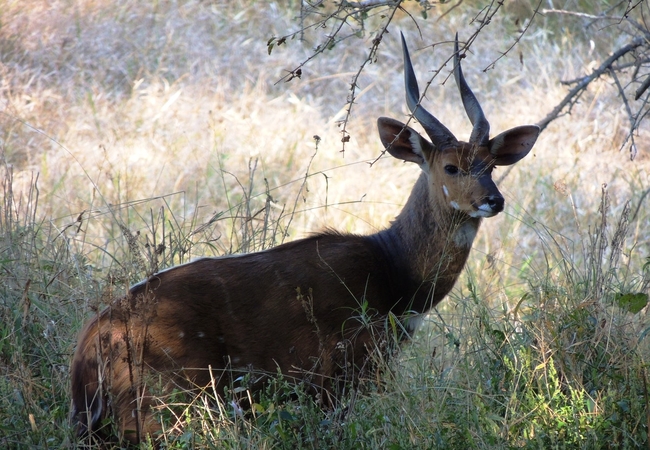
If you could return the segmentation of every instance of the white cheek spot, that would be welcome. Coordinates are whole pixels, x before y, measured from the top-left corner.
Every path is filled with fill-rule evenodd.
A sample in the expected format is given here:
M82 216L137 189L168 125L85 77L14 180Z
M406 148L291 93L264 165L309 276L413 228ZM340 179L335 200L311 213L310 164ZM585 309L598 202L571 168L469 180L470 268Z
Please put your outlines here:
M231 360L232 363L235 364L239 364L241 362L241 358L239 357L233 357Z
M477 233L477 229L476 224L472 221L468 221L470 222L466 222L457 229L454 235L454 242L457 247L468 248L472 246L474 240Z
M446 197L449 197L449 192L447 187L445 186L447 185L443 185L443 187L442 185L443 191Z
M460 210L460 208L459 204L455 201L451 201L450 203L451 207L457 210Z
M184 338L185 334L182 330L180 333L179 331L179 338L182 338L180 339Z
M205 333L201 331L200 331L197 333L197 337L201 338L205 337Z

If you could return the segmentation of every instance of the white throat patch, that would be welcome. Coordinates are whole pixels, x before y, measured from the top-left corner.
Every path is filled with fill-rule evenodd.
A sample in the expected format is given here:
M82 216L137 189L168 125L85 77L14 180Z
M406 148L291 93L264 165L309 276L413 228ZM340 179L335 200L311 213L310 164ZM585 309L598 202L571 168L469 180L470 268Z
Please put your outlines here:
M474 240L477 233L477 227L475 221L467 221L457 229L453 237L455 245L462 248L470 248L472 245Z

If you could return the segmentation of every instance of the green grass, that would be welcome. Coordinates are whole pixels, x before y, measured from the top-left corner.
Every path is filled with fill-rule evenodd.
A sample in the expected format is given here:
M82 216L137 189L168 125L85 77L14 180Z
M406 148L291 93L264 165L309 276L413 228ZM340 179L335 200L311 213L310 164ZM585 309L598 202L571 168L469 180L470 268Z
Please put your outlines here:
M378 56L358 81L366 93L358 98L349 129L352 138L343 155L336 122L345 103L350 78L363 59L379 17L370 18L364 40L348 39L306 67L301 81L273 84L306 56L324 31L315 30L304 45L294 40L267 55L266 40L296 27L294 4L244 2L33 2L28 9L17 2L0 1L0 105L1 190L0 215L0 448L73 448L79 445L69 424L69 363L82 322L149 273L202 256L257 251L326 227L365 234L385 226L405 201L418 169L383 158L371 167L381 148L373 122L381 115L404 118L398 29L405 30L415 50L450 38L456 30L468 36L480 1L452 11L444 20L417 19L425 40L420 40L408 15L399 15ZM305 389L277 376L261 394L248 393L245 380L235 380L228 397L219 400L211 390L192 400L178 393L161 404L168 448L460 448L636 448L648 446L648 338L647 297L650 280L647 153L630 162L618 150L626 123L610 86L604 80L593 86L572 113L547 128L530 156L509 172L495 172L507 204L505 213L483 223L465 272L451 295L429 316L412 341L387 362L377 361L383 370L330 411L323 411ZM594 49L568 18L547 18L525 36L519 47L525 58L505 58L486 74L481 71L510 45L520 10L507 10L496 16L464 63L467 79L477 91L495 132L541 119L565 93L557 80L576 78L609 51L616 28L599 30ZM470 130L451 84L436 78L426 96L433 112L461 138ZM422 80L448 56L450 46L412 52L416 70ZM251 395L252 408L241 411L229 400ZM636 142L648 144L648 129L642 127Z

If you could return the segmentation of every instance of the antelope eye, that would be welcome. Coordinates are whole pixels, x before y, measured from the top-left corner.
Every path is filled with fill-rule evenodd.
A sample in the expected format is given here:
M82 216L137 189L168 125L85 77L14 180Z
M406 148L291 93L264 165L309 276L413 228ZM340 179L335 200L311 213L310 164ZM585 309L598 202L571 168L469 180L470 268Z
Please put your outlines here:
M456 166L448 164L444 168L445 172L450 175L455 175L459 173L460 169Z

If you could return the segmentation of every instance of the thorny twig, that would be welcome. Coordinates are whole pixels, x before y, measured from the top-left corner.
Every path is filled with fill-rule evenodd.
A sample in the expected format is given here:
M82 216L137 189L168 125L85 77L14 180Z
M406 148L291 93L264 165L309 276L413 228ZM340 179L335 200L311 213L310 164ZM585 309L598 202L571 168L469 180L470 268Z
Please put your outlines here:
M364 30L364 18L372 10L379 9L382 13L382 23L373 40L367 56L353 76L350 83L350 91L347 99L344 118L338 122L341 131L342 153L344 153L346 144L350 139L348 126L355 103L359 95L357 84L362 72L368 64L376 61L377 52L384 36L387 32L395 14L399 10L412 17L414 24L418 27L417 23L411 15L402 5L405 0L364 0L352 1L346 0L336 3L336 9L332 12L322 13L323 9L314 7L326 4L324 0L313 3L306 2L301 3L301 13L300 30L281 37L273 37L267 43L269 54L274 47L285 44L287 40L302 36L303 32L308 29L324 28L332 21L336 22L326 37L325 41L318 45L311 55L281 78L276 84L282 81L288 82L301 77L304 66L324 52L347 38L357 35ZM471 22L478 25L466 42L462 50L464 55L484 28L489 25L503 5L503 1L493 0L481 9ZM442 69L452 59L451 54L439 70L434 71L422 93L421 100L425 96L429 86ZM521 31L520 35L512 45L502 53L501 58L508 54L517 44L530 25L530 20L528 25ZM320 17L312 23L305 25L304 14L312 14ZM427 1L420 1L424 13L432 5ZM343 35L342 31L345 26L352 28L351 33ZM356 20L360 28L356 29L352 24L352 20ZM452 9L460 5L461 0ZM384 155L382 151L378 159Z
M601 14L590 14L579 11L544 9L540 13L562 15L589 20L588 26L603 20L607 26L616 26L632 37L631 41L615 51L598 67L591 74L563 83L572 86L563 100L538 124L543 130L553 121L570 113L591 83L605 75L610 75L628 115L629 129L621 148L631 141L630 154L632 160L636 153L635 135L641 123L650 113L650 32L644 17L644 1L639 0L618 3ZM367 56L352 78L344 118L337 123L341 128L343 153L350 138L348 125L355 102L359 96L357 83L361 74L367 65L375 61L379 46L397 10L401 10L410 15L403 7L403 0L371 0L343 1L336 3L336 11L323 13L325 9L313 7L325 5L326 1L321 0L314 3L303 2L308 8L301 8L301 30L283 37L270 39L268 44L270 53L274 45L282 45L288 39L300 36L307 29L325 26L332 21L336 21L324 42L317 46L312 54L279 81L289 81L302 75L302 68L327 49L330 49L340 42L364 31L364 19L371 10L378 9L383 12L381 25L373 41ZM491 21L503 5L503 1L493 0L476 15L471 23L479 24L467 39L461 51L462 55L466 53L482 31ZM540 12L541 0L539 0L531 18L511 45L495 60L483 70L490 70L502 58L511 52L517 45L530 26L532 21ZM434 70L423 91L420 100L426 96L427 89L450 60L451 55L438 70ZM306 27L302 15L306 12L320 17ZM632 104L625 91L632 85L636 87L633 100L639 103ZM621 75L631 67L635 67L628 82L621 82ZM352 28L349 34L343 35L342 31L345 26ZM617 15L614 10L624 4L624 10ZM632 17L632 13L641 17L638 21ZM452 9L462 4L461 0Z
M360 1L344 1L340 3L335 11L326 15L321 19L308 26L304 26L304 17L301 17L301 28L299 32L301 37L305 30L314 27L325 27L328 22L332 20L338 21L336 25L328 35L325 41L316 47L315 51L306 59L275 83L282 81L287 82L301 77L303 67L326 50L331 48L340 42L356 34L356 31L341 37L340 35L344 26L349 24L350 18L356 18L375 8L388 7L389 11L384 20L384 24L373 40L368 55L352 78L350 85L350 94L348 95L345 118L338 123L341 128L342 153L345 151L345 144L349 141L350 137L347 127L357 95L358 86L357 82L367 64L376 60L376 54L383 37L396 12L400 7L403 0L364 0ZM298 33L295 33L278 38L268 40L269 54L275 45L283 45L287 39L295 37ZM312 9L312 13L319 14L316 10ZM301 13L305 9L301 7ZM361 20L362 27L363 29L363 20Z
M541 5L543 0L539 0L539 2L535 8L532 15L530 19L522 30L518 37L517 37L508 49L504 52L487 67L484 70L484 72L491 69L495 67L496 63L502 58L506 56L520 41L533 22L533 20L539 12L539 9Z
M314 4L309 4L309 8L305 7L305 2L301 2L300 29L296 31L280 37L272 37L267 43L269 55L275 46L283 45L288 40L299 36L300 40L304 40L304 32L310 29L325 28L330 21L335 21L337 24L326 37L325 41L318 45L312 54L274 84L283 81L287 82L300 77L303 67L326 50L330 49L339 43L349 38L357 35L357 30L340 37L344 26L350 26L350 18L356 19L374 8L399 5L402 0L394 0L351 2L344 1L338 4L337 9L333 12L324 14L317 9L325 2L322 0ZM304 25L305 17L311 14L323 17L308 25ZM361 25L363 30L363 20L358 20Z
M345 144L349 141L350 137L347 128L355 100L358 87L357 82L366 65L376 59L377 50L390 24L395 13L400 7L402 0L398 0L391 10L390 15L386 21L384 26L374 39L367 57L363 62L360 67L351 80L350 93L348 98L345 118L340 122L342 138L341 137L342 146L341 153L345 153Z

